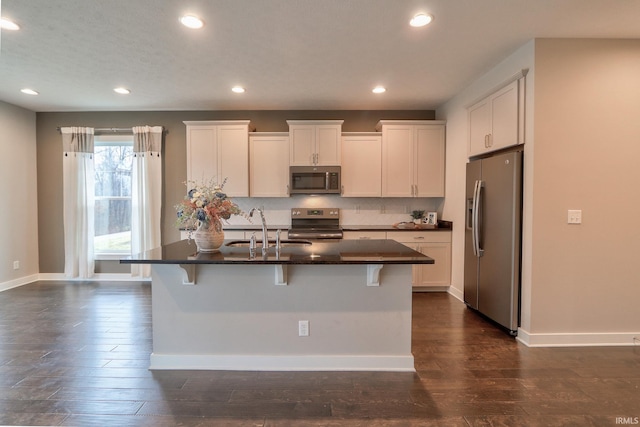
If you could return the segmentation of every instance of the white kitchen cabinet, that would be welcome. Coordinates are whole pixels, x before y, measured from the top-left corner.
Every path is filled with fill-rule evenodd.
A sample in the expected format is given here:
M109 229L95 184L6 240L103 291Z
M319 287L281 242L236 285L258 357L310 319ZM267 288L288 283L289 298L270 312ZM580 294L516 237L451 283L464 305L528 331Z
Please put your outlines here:
M475 156L524 143L524 90L525 76L519 74L510 83L474 104L468 108L469 139L468 152L469 157Z
M341 137L343 120L328 120L314 121L288 120L290 143L290 165L295 166L323 165L338 166L341 164Z
M347 230L343 232L343 239L354 240L360 240L381 239L386 239L386 231L373 231L365 230L351 231Z
M249 164L250 166L250 197L289 197L289 137L287 133L252 133L249 138L250 152Z
M378 123L376 129L382 132L382 186L381 193L382 197L444 197L445 171L445 121L395 121L383 120Z
M187 146L187 179L198 182L205 182L212 179L221 184L226 180L224 190L227 195L237 197L249 197L249 145L248 136L251 129L249 121L185 121L187 132L186 140Z
M435 264L418 265L414 265L413 270L413 283L414 289L423 289L425 290L450 286L451 282L451 231L391 231L387 233L387 238L395 240L417 251L434 259Z
M342 175L341 180L343 197L381 197L382 170L381 147L382 139L380 134L355 133L350 133L342 135L342 165L341 169Z

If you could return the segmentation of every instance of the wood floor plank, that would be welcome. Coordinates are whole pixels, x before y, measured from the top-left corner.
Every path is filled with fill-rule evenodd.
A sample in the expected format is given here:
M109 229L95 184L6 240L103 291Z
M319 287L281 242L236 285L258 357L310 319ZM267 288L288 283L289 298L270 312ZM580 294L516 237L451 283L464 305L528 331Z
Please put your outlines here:
M373 372L148 371L151 348L151 287L148 283L37 282L0 293L0 425L141 426L385 426L508 426L615 425L617 417L640 417L640 348L628 347L527 348L446 293L414 293L412 350L417 373Z

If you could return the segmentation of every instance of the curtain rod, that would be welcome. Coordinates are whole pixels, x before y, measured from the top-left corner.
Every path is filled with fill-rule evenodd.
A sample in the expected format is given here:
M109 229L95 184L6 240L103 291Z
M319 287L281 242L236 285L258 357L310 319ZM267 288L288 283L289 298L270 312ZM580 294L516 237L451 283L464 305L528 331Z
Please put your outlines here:
M133 132L132 127L126 128L119 128L114 127L110 128L94 128L94 132L105 133L128 133L133 134ZM163 128L163 133L168 133L168 131L167 130ZM57 127L57 131L59 132L61 131L61 127Z

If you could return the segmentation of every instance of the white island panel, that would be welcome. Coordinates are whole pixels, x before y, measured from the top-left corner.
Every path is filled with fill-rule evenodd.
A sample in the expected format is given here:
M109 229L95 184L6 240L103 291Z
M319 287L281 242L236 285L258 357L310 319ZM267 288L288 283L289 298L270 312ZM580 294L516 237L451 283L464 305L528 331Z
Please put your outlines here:
M323 265L301 264L288 265L288 286L274 286L274 265L199 265L197 286L183 286L184 271L176 264L153 264L152 268L153 346L150 369L288 370L358 370L415 371L411 349L411 264L386 264L379 272L380 286L366 286L367 265ZM305 337L298 336L299 320L308 320L310 333Z

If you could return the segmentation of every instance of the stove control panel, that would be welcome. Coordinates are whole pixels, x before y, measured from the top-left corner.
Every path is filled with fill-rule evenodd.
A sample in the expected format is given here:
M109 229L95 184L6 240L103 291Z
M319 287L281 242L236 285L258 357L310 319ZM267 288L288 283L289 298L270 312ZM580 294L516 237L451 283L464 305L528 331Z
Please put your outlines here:
M338 219L340 210L337 208L292 208L291 211L291 218L302 218L329 219Z

